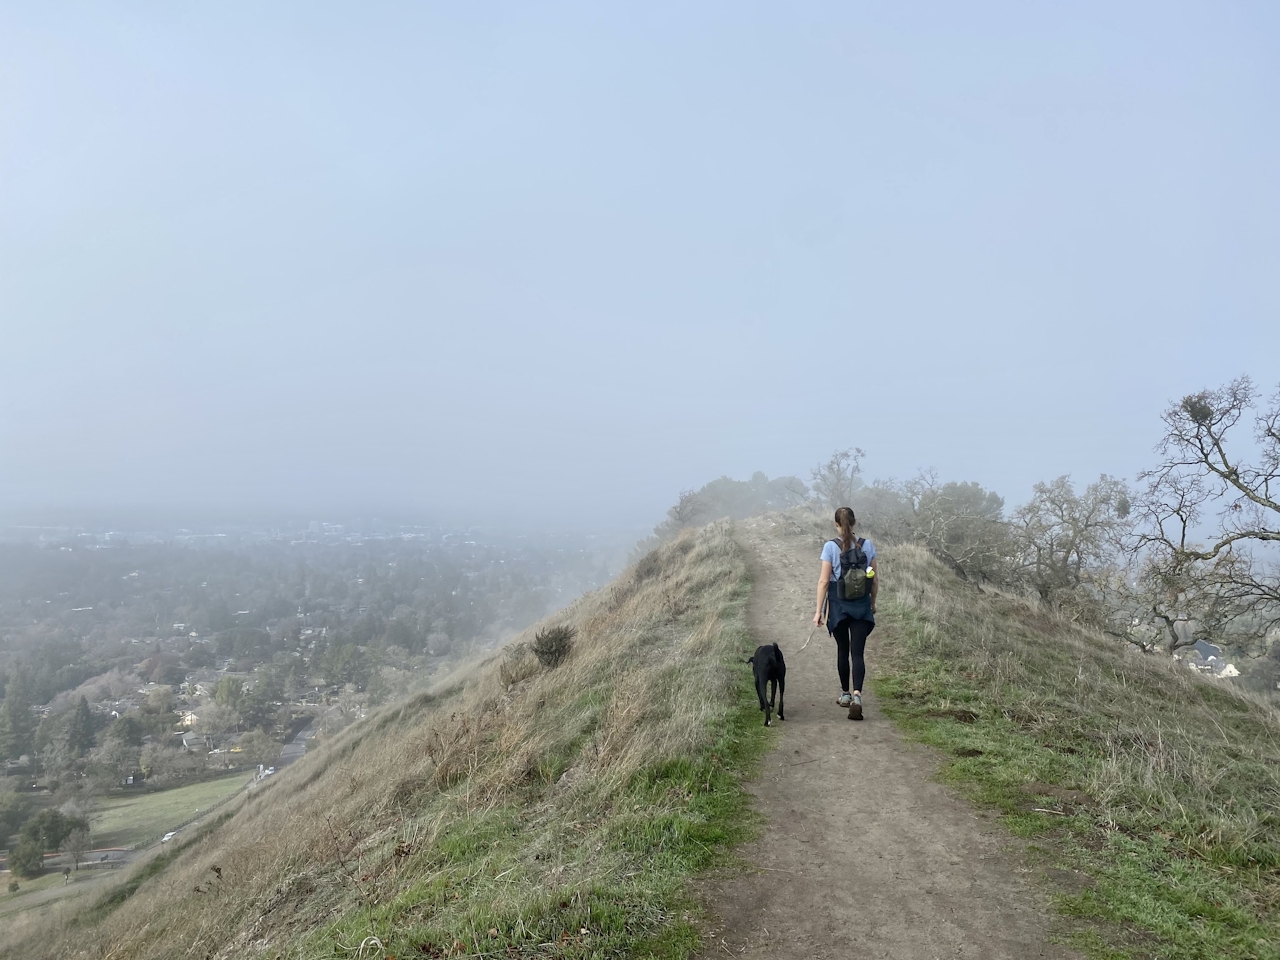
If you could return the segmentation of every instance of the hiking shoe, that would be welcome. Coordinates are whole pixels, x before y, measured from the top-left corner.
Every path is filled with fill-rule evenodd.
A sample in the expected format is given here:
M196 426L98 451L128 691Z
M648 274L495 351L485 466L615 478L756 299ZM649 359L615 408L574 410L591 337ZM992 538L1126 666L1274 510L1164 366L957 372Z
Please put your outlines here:
M854 694L851 699L849 705L848 719L853 720L863 720L862 700L860 694Z
M843 692L838 699L838 705L843 708L847 708L851 707L853 700L848 692Z

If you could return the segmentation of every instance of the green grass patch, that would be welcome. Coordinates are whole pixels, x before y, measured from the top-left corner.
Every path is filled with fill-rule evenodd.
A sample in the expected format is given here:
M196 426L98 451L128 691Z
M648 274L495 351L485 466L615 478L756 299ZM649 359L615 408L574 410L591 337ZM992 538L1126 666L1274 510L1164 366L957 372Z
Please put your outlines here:
M12 874L4 874L0 879L0 916L23 909L23 899L29 895L45 889L65 883L60 869L56 871L51 869L39 877L27 880L18 880L19 890L15 892L8 892L7 885L13 878Z
M179 825L199 815L221 800L235 793L251 779L251 773L239 772L212 780L152 793L143 792L107 799L91 817L91 836L95 848L130 847L157 839Z
M1068 942L1090 957L1177 960L1269 960L1280 957L1280 826L1276 772L1280 756L1274 714L1264 707L1156 661L1101 642L1020 603L973 595L956 582L934 581L934 591L905 589L885 607L891 662L872 686L887 714L909 735L950 755L939 775L975 802L995 811L1011 832L1034 843L1030 856L1038 863L1069 926Z

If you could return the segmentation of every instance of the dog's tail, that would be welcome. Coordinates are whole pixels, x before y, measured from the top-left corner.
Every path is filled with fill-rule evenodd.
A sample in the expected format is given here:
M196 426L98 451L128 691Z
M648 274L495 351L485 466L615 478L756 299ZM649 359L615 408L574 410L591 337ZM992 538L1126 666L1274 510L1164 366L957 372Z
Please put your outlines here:
M744 663L749 665L754 663L754 656L744 661Z

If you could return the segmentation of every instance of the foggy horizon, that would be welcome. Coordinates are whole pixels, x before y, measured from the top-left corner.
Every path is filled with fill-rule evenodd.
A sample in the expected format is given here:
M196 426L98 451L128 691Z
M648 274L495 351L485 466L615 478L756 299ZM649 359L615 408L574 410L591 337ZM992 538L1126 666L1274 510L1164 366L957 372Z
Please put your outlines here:
M140 3L74 8L9 4L0 10L0 522L238 522L367 518L527 529L648 530L683 491L720 477L807 475L835 449L862 447L866 481L935 468L944 480L976 481L1016 505L1039 480L1134 476L1151 462L1168 402L1248 373L1266 396L1279 385L1280 181L1278 10L1267 4L897 5L654 5L628 10L564 4L439 8L229 4L195 10Z

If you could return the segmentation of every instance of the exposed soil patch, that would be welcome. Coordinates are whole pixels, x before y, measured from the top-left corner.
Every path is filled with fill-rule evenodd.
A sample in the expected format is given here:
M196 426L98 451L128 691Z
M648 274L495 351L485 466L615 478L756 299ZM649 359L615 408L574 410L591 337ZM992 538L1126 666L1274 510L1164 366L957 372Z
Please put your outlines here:
M1056 888L1070 894L1077 894L1096 885L1094 879L1086 874L1073 870L1057 868L1050 868L1045 871L1046 876Z
M1066 808L1093 808L1097 806L1096 801L1086 793L1079 790L1047 784L1033 782L1022 786L1022 791L1032 797L1041 798L1050 798Z

